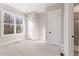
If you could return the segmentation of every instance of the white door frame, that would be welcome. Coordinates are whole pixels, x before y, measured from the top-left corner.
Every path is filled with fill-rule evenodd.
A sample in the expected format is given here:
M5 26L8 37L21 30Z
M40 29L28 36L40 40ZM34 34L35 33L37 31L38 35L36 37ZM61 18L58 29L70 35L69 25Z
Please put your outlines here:
M65 3L64 6L64 52L65 56L73 56L74 54L74 38L72 38L72 35L74 35L74 15L73 10L74 4L72 3Z

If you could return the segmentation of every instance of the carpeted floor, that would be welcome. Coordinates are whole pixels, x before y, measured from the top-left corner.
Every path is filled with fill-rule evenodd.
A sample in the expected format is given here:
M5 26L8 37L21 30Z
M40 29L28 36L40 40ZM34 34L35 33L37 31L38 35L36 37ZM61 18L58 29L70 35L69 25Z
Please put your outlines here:
M25 40L21 41L14 43L2 46L0 46L0 55L3 56L60 56L61 50L57 47L44 42L45 41L39 41L41 40L36 41L30 40Z

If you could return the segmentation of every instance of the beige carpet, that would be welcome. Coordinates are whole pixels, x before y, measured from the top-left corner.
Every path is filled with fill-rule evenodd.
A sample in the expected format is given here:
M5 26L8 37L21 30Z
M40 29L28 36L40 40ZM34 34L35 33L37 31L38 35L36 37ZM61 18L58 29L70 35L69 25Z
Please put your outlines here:
M3 56L59 56L61 51L58 47L48 44L43 41L37 40L39 41L28 40L25 40L15 43L10 44L2 46L0 46L0 55Z

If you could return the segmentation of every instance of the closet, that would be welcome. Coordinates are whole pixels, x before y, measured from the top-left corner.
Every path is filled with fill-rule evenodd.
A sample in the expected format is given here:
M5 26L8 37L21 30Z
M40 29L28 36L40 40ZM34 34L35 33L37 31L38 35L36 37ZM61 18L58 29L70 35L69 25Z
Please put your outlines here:
M76 56L79 55L79 4L74 4L74 47L75 53L74 53Z

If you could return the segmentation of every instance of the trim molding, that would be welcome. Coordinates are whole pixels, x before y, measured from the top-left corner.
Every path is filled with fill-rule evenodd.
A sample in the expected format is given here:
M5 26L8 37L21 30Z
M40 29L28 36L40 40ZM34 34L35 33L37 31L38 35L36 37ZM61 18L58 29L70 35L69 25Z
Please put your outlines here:
M20 39L22 40L17 40L13 41L0 44L0 46L3 46L15 43L15 42L19 42L25 39Z

